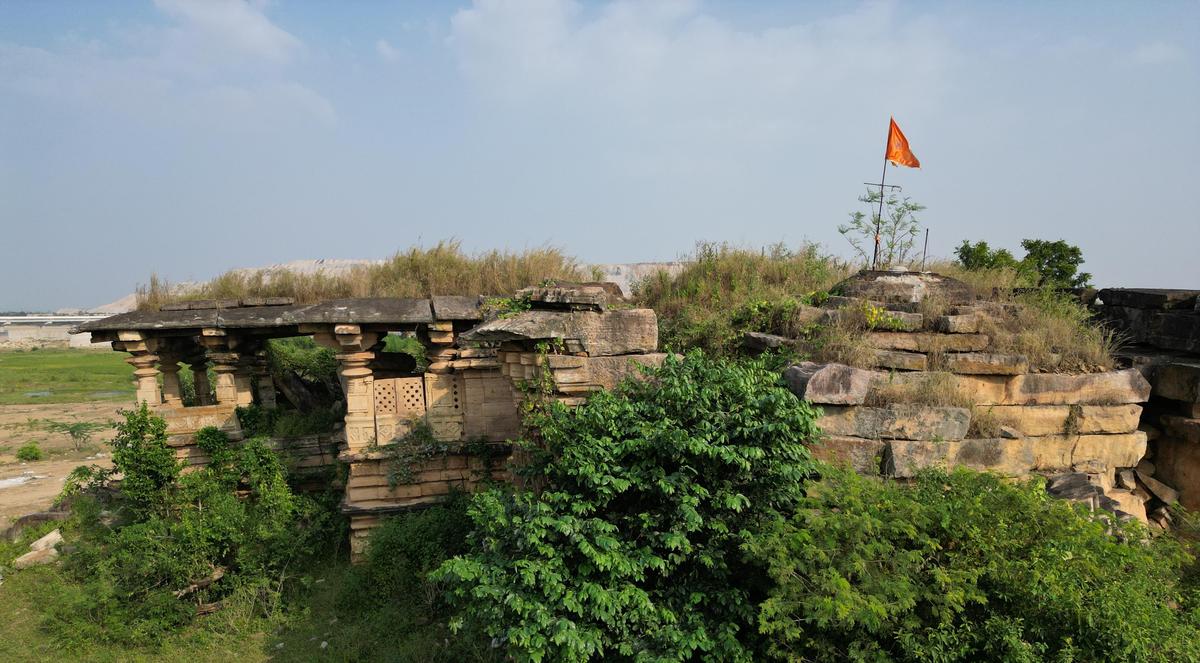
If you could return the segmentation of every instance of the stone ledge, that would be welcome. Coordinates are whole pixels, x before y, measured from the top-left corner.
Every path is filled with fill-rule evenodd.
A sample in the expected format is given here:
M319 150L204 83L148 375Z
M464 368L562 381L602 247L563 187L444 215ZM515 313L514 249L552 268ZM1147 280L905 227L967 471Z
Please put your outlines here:
M885 474L898 478L911 478L919 470L940 465L949 468L961 466L981 471L989 471L1008 476L1023 476L1035 471L1067 471L1079 466L1093 470L1135 466L1145 453L1146 437L1143 432L1104 435L1051 436L1014 439L995 438L967 439L956 441L924 441L894 440L889 443L884 466Z
M960 440L966 436L972 414L966 408L894 404L883 407L825 407L817 424L827 435L876 439L940 440Z

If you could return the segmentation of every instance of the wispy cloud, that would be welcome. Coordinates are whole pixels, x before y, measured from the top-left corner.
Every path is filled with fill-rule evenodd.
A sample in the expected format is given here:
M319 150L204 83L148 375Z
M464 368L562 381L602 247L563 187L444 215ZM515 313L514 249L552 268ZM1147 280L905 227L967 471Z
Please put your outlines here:
M389 43L387 40L380 38L375 45L378 55L384 60L388 62L395 62L399 60L401 55L400 51Z
M224 50L231 50L240 55L258 57L277 62L286 62L302 47L301 41L272 22L262 11L263 7L241 0L154 0L155 5L165 13L177 19L184 28L210 46Z
M1161 65L1185 59L1186 54L1183 48L1175 44L1162 41L1156 41L1140 45L1127 55L1128 61L1134 64L1145 65Z

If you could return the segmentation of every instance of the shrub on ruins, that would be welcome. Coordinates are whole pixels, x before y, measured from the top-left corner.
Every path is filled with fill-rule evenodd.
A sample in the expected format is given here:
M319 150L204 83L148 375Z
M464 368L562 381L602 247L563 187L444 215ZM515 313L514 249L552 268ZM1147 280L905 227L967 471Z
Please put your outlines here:
M433 577L448 584L459 615L457 625L472 624L498 639L516 660L576 660L637 657L649 660L753 660L765 646L757 631L757 605L769 586L765 565L745 554L742 547L766 524L789 512L803 496L803 486L815 467L805 445L817 435L815 410L779 385L778 375L758 362L735 363L711 359L696 351L681 359L671 357L640 380L627 381L614 391L598 393L573 411L554 404L529 416L538 439L519 443L532 458L523 472L525 489L476 493L468 510L473 523L468 552L444 563Z
M914 247L921 228L915 214L926 209L924 205L914 202L907 196L902 198L892 193L886 194L868 189L866 193L857 199L869 209L869 214L859 211L851 212L848 223L839 225L837 229L847 240L857 254L868 266L872 265L878 239L878 268L885 269L894 266L907 266L915 257Z
M68 487L74 518L69 539L72 550L65 558L65 568L78 583L64 600L50 607L48 626L62 638L81 642L93 639L152 644L159 632L189 622L201 606L212 609L234 596L253 597L260 611L271 609L296 562L320 551L336 526L333 510L316 498L295 494L288 485L286 473L278 457L257 438L236 445L220 430L208 427L196 433L196 445L212 459L208 465L185 474L166 438L165 424L144 405L125 414L113 442L113 470L73 472L74 481L87 483Z
M736 353L741 343L741 333L767 315L783 326L788 302L815 303L832 286L851 272L845 263L821 253L818 246L809 244L794 250L780 244L757 250L702 241L678 273L657 272L633 286L637 305L653 308L658 316L661 346L678 351L699 347L711 355L730 355ZM778 309L766 311L779 302ZM745 320L733 320L738 314Z
M1083 261L1081 249L1062 240L1023 239L1021 245L1027 254L1018 261L1007 249L992 249L984 240L974 243L964 240L955 251L957 265L969 273L1015 274L1018 281L1017 285L1061 289L1088 287L1091 277L1089 273L1078 271Z
M1077 505L1049 497L1039 480L1013 484L993 475L965 471L926 471L910 485L861 477L848 470L829 470L810 487L793 512L748 546L758 563L766 566L773 585L759 612L759 624L774 656L799 661L1171 661L1200 659L1200 605L1193 589L1181 585L1181 572L1192 560L1179 542L1165 535L1148 541L1141 525L1119 525L1090 517Z
M451 614L444 583L431 579L428 574L449 558L466 551L471 522L467 514L468 497L455 493L448 501L425 508L391 516L373 531L364 562L350 569L338 594L339 630L339 657L343 660L409 660L453 662L499 660L500 652L491 647L491 639L475 629L452 634L447 626Z

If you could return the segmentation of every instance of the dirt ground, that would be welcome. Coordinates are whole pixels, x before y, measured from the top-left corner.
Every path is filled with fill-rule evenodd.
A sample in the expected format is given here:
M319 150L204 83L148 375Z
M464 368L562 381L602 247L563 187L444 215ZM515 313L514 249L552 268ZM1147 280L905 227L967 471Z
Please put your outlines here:
M18 516L48 509L62 487L65 478L76 466L94 464L106 467L111 465L107 443L113 434L111 430L102 430L92 435L92 439L83 449L75 450L71 438L63 433L52 433L45 430L44 422L48 420L72 422L81 421L104 423L117 418L117 410L124 404L112 402L93 402L89 403L0 406L0 533ZM17 449L35 440L45 456L42 461L20 462L16 457Z

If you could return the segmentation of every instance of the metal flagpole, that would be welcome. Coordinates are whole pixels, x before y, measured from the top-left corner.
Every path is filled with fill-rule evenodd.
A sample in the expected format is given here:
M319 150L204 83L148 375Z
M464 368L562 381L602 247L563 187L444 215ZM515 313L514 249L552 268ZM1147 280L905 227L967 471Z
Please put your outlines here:
M921 270L923 272L925 271L925 267L929 235L929 228L926 228L924 245L922 257Z
M887 165L886 149L887 144L885 140L885 155L880 185L880 202L878 214L876 220L875 249L872 264L872 270L878 269L878 262L880 254L882 212L884 201L884 186L885 182ZM890 136L890 127L889 129L889 138Z

